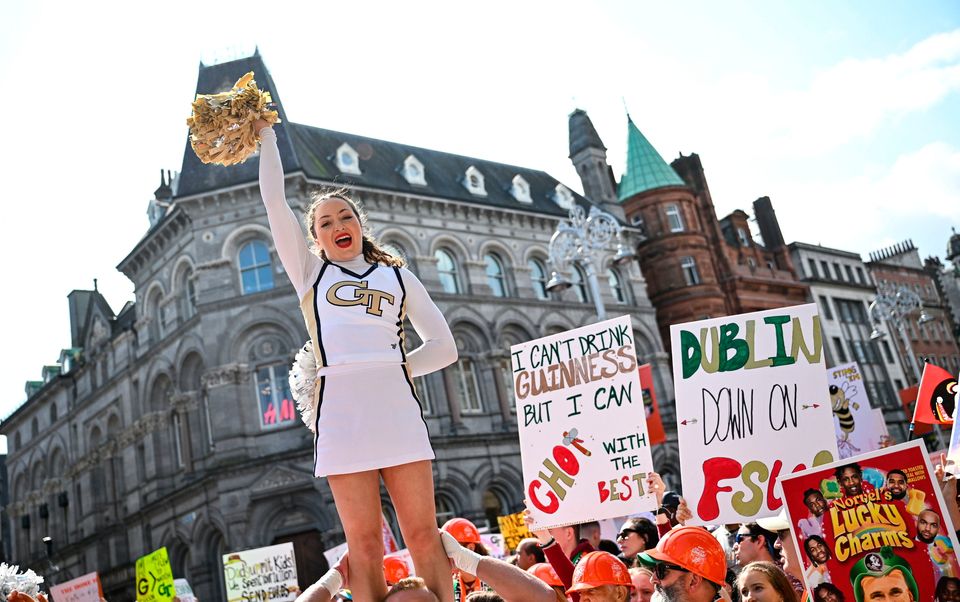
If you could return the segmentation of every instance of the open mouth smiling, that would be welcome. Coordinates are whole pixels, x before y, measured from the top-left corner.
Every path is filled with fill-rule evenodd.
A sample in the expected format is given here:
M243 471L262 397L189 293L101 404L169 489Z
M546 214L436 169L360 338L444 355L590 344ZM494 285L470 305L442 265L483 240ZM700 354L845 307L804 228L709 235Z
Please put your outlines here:
M344 249L349 248L352 243L352 235L345 233L338 235L334 238L334 242L337 247Z

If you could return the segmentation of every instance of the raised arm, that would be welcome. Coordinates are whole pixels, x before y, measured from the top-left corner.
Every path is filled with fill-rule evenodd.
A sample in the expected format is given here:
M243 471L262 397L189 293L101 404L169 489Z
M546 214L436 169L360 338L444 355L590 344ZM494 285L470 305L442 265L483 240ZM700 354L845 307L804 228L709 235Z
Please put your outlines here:
M556 602L556 595L552 589L534 576L519 568L503 561L487 556L480 556L474 552L461 546L449 533L442 532L441 537L446 554L460 570L477 575L482 581L490 586L507 602Z
M406 298L406 310L411 323L424 343L407 355L407 363L412 376L416 377L442 369L457 360L458 355L454 339L445 318L430 297L422 283L410 271L400 268L400 274Z
M298 219L286 201L283 169L277 144L277 137L272 127L266 125L259 130L261 141L261 150L259 168L259 184L276 250L287 274L300 297L312 283L310 279L321 262L319 258L310 251ZM267 122L258 121L256 127Z

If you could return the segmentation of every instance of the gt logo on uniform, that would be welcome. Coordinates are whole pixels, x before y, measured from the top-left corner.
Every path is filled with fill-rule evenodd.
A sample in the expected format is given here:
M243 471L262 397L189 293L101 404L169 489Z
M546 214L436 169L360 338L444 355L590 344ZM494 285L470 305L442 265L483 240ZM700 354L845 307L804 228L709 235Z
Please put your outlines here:
M328 290L326 297L327 301L333 305L347 307L361 305L366 306L366 313L376 316L382 316L381 306L384 301L394 304L394 296L383 291L367 288L368 281L344 281L333 284ZM342 288L353 288L353 298L342 298L338 293ZM346 290L343 295L349 295Z

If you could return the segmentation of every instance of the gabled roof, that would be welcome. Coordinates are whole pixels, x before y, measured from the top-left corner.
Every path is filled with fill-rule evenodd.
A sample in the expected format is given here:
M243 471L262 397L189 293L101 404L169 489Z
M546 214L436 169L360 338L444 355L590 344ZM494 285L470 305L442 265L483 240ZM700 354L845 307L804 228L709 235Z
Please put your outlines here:
M98 290L74 290L68 294L68 302L70 313L71 335L71 347L80 348L85 346L94 315L100 315L106 325L111 324L115 316L113 311L104 297Z
M686 186L685 182L678 175L663 159L628 116L628 136L627 165L618 187L618 197L621 202L635 195L652 189L673 186Z
M543 213L556 216L566 216L569 212L552 201L552 195L560 182L546 172L315 127L293 123L287 119L272 79L258 53L250 57L213 66L201 65L197 88L197 93L215 93L229 89L244 73L253 70L259 88L270 92L283 123L275 127L285 173L301 171L309 178L336 185L354 185L404 193L457 200L475 204ZM187 141L176 193L179 198L258 181L259 157L252 157L242 164L229 167L201 164ZM345 142L358 152L361 174L344 174L336 167L336 150ZM411 184L402 175L403 162L410 154L423 164L427 186ZM462 184L466 171L472 165L483 174L487 196L478 196L470 193ZM519 174L529 183L532 203L520 203L510 194L513 178ZM585 198L571 190L577 203L586 206L592 205Z
M256 181L258 177L258 158L252 158L241 164L228 167L202 164L191 147L188 134L176 194L178 198ZM228 91L246 72L253 71L259 88L270 93L282 122L287 123L287 118L274 83L260 55L257 51L253 56L215 65L206 66L200 63L196 94L210 94ZM276 128L281 157L286 171L298 171L299 164L290 144L287 129L281 126ZM188 130L184 122L184 132Z

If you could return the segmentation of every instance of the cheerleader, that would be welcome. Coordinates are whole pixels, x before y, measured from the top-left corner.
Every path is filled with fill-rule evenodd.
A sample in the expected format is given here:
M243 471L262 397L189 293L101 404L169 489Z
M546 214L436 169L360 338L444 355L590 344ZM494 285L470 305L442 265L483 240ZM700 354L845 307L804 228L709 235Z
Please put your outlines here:
M285 198L284 177L275 133L267 122L259 119L254 126L261 137L260 187L277 253L295 288L311 340L318 373L312 403L303 416L315 435L315 476L328 479L350 551L350 583L355 600L382 600L386 593L382 561L384 554L381 526L380 483L381 476L392 499L406 545L412 556L416 571L442 602L454 599L447 561L437 528L431 461L434 456L412 378L442 369L457 360L456 346L446 321L419 280L364 231L364 216L353 201L340 192L316 196L306 214L307 240ZM403 318L408 317L424 344L408 354L404 349Z

